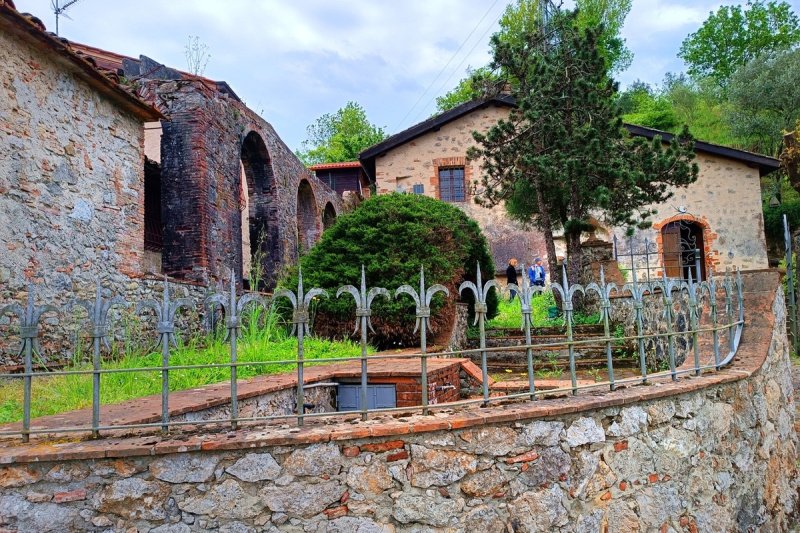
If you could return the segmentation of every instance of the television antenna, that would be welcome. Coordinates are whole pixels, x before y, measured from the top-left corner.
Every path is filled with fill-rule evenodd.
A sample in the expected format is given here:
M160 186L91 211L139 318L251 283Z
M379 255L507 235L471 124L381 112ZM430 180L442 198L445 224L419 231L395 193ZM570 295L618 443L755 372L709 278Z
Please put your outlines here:
M61 5L60 0L51 0L51 7L55 15L55 19L56 23L55 27L56 31L55 30L56 35L59 35L59 17L62 15L66 17L71 20L71 18L66 14L66 10L78 2L80 0L68 0Z

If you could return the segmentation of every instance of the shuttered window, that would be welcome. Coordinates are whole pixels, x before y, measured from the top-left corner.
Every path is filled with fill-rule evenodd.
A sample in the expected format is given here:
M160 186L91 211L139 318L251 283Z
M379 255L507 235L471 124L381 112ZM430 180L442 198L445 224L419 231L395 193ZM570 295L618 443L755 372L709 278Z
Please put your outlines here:
M449 168L439 168L439 198L444 201L453 202L465 202L465 182L464 167L453 167Z

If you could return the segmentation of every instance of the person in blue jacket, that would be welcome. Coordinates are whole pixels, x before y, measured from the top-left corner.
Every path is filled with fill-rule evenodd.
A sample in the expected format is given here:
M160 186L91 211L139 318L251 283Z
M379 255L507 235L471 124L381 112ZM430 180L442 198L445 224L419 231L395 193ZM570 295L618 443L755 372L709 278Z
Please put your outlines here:
M528 273L531 284L535 286L539 286L544 287L545 283L546 276L546 272L542 264L542 259L538 257L534 259L533 265L529 268Z

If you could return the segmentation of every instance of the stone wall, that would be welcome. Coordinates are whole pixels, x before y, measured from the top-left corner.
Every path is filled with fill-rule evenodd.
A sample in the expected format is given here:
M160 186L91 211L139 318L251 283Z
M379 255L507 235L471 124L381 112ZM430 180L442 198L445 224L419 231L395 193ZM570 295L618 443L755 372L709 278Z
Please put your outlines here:
M143 204L144 161L142 121L125 111L70 70L65 61L4 30L0 36L0 164L0 305L24 291L30 279L43 284L42 297L69 297L80 284L93 284L96 278L123 286L129 275L141 273L144 249Z
M162 440L155 439L38 446L0 452L5 467L0 468L0 526L11 531L272 531L489 531L786 531L797 504L797 437L793 429L794 403L790 379L783 296L775 280L752 283L746 300L752 313L737 360L729 371L657 387L635 387L610 393L528 403L526 407L481 409L479 414L449 410L432 417L402 417L397 420L302 429L283 434L255 429L251 432Z

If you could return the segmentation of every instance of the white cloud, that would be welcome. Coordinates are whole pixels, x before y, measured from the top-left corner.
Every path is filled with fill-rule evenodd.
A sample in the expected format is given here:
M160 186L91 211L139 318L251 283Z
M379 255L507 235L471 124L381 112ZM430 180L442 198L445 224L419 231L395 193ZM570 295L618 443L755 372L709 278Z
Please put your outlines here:
M477 67L489 62L488 40L508 0L337 0L225 0L140 0L133 2L82 0L67 11L73 20L62 19L61 32L67 38L133 56L143 54L177 68L185 68L184 46L190 33L209 45L211 56L205 75L227 81L250 106L264 114L291 148L300 146L307 125L325 112L333 112L351 99L364 105L371 120L392 131L429 86L419 105L402 124L403 128L431 114L435 97L452 87L462 77L467 66ZM680 41L718 7L718 2L682 0L635 0L623 33L635 55L631 69L620 78L626 83L638 78L657 83L666 70L682 68L676 56ZM54 29L50 0L14 0L20 10L33 12ZM445 65L464 42L464 46L445 70ZM795 11L800 0L792 0Z

